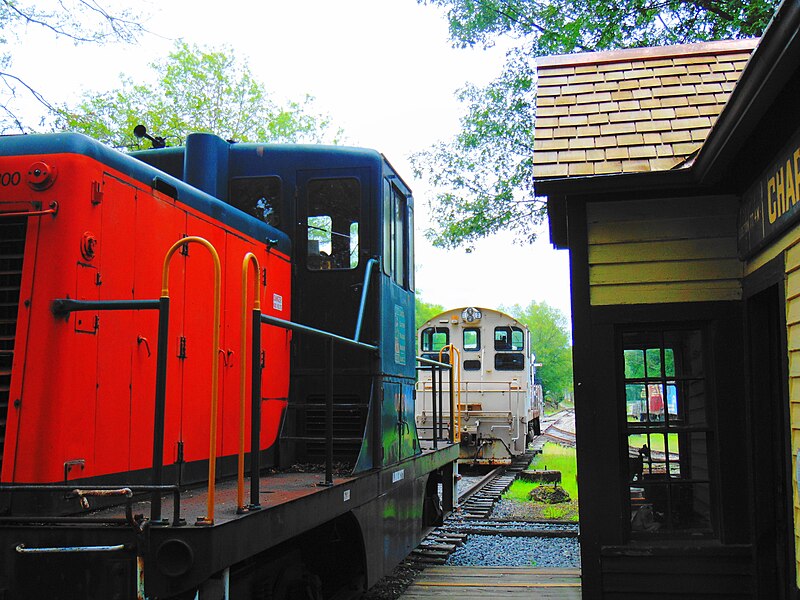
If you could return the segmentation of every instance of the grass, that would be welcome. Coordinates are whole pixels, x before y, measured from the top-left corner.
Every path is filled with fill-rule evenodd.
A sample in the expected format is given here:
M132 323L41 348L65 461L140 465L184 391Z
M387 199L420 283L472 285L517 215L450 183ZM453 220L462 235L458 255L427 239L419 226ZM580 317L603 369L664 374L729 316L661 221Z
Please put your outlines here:
M572 500L578 499L576 457L575 448L566 448L557 444L549 443L544 445L542 454L536 456L528 468L537 469L557 470L562 472L561 486L569 493ZM528 501L528 495L532 489L541 485L537 483L516 480L504 494L502 498L523 502ZM562 517L564 513L564 508L557 505L548 506L546 511L554 514L561 513L561 515L546 517L557 519Z
M665 434L650 434L649 439L647 435L628 435L628 443L631 448L640 448L647 443L650 450L665 452ZM677 434L668 434L668 441L670 452L678 452L679 448L678 443L678 438Z

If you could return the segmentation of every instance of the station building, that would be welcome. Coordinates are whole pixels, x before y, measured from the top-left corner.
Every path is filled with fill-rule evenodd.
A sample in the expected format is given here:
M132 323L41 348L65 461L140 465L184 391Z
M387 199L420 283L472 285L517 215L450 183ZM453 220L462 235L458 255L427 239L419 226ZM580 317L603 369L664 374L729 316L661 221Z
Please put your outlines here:
M796 455L800 447L800 1L786 0L761 39L547 57L539 60L535 164L537 194L547 197L551 242L570 253L583 586L583 598L798 598L799 511Z

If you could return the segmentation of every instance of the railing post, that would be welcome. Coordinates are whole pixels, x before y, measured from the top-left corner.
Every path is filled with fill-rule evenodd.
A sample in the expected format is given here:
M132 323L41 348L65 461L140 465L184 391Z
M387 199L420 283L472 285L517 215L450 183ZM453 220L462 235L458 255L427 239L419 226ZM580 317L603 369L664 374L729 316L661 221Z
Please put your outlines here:
M441 405L441 399L443 395L443 367L438 369L439 399ZM441 417L439 421L436 425L437 429L436 436L441 439L442 435L443 420ZM440 409L440 417L443 413Z
M325 355L326 361L326 393L325 397L326 403L326 436L325 477L324 486L333 486L333 403L334 381L333 377L334 369L333 340L328 338L325 345L326 349Z
M178 249L190 243L198 243L204 246L211 255L214 267L214 295L213 322L211 356L211 409L209 451L207 510L207 516L197 518L197 525L213 525L214 521L217 425L218 391L219 368L218 360L221 313L221 265L218 253L211 243L203 238L195 236L187 236L175 242L165 255L162 270L162 278L161 299L169 298L169 270L171 259ZM160 479L163 459L163 423L159 448L154 447L154 476ZM158 514L160 519L160 499L158 505ZM157 436L154 423L154 441ZM164 353L165 368L166 372L166 353ZM160 457L156 467L156 455Z
M450 389L449 398L450 402L449 421L449 439L450 443L454 443L455 439L454 421L455 389L454 368L451 366L449 373L450 379Z
M253 387L251 391L251 463L258 454L260 445L253 413L253 404L257 395L260 403L260 388L255 387L254 377L260 369L260 363L252 359L260 357L260 340L256 343L260 329L260 316L261 312L259 280L260 268L257 258L252 252L248 252L243 259L242 272L240 359L239 437L237 473L237 512L242 513L253 507L253 472L258 479L260 464L251 473L251 503L250 508L244 504L245 423L246 403L245 399L247 366L247 300L248 276L250 265L254 267L255 275L253 282L253 313L255 320L251 317L252 327L251 366L251 383ZM257 482L256 485L255 497L257 505L258 499Z
M438 449L437 422L437 417L441 419L441 410L437 416L437 406L436 387L434 382L432 387L432 411L433 425L432 429L433 449ZM433 382L435 377L436 368L431 366L431 378Z
M167 359L170 299L168 295L162 295L159 301L159 312L157 350L155 402L154 415L153 453L152 470L152 484L157 487L162 485L164 435L167 373ZM154 491L151 496L151 523L157 523L161 521L161 491Z
M436 368L432 365L431 368L432 401L433 407L433 425L432 429L433 445L434 449L438 449L437 430L437 413L435 406L437 399ZM441 411L439 411L438 418L441 419Z
M260 479L260 435L261 413L261 381L262 377L260 352L261 346L261 312L259 308L253 310L252 321L252 354L251 358L252 364L251 370L252 384L251 423L251 478L250 509L260 508L260 493L259 489Z

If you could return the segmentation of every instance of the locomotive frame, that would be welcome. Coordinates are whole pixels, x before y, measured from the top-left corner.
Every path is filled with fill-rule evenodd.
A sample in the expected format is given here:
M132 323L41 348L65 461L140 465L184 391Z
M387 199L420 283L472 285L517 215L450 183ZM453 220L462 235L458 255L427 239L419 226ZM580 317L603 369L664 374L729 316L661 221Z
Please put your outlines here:
M444 481L444 511L452 509L456 446L444 439L436 450L422 450L413 422L415 364L413 318L413 202L409 189L382 155L364 149L229 143L209 134L191 134L185 146L124 155L77 134L8 137L0 140L0 171L21 174L0 196L5 286L0 411L6 414L0 494L0 589L6 597L174 598L323 598L367 588L398 562L419 542L424 528L442 517L436 485ZM250 472L250 501L244 501L243 471ZM214 286L208 279L218 255Z

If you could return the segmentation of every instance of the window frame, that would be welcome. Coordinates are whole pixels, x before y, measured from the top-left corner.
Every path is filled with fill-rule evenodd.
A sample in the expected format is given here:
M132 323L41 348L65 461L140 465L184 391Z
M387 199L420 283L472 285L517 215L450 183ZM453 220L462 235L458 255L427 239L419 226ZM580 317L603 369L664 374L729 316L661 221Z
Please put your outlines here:
M481 327L464 327L462 330L462 348L464 352L479 352L481 349ZM467 348L466 335L468 332L476 334L476 346L474 347Z
M384 179L383 194L383 254L382 261L384 274L391 278L402 289L414 290L413 267L413 208L410 201L411 196L406 194L389 179Z
M494 327L494 350L502 352L525 352L525 337L523 329L517 326L504 325ZM508 331L508 342L498 347L498 343L502 343L497 338L497 333L504 330ZM518 347L514 345L514 333L519 333L521 338L521 345Z
M441 349L450 345L450 331L448 327L429 326L423 329L420 333L419 343L420 345L420 351L423 353L438 353ZM445 343L438 349L434 349L434 335L445 333ZM434 331L430 336L430 343L429 347L426 347L425 340L426 333L430 331Z
M707 328L701 323L661 323L620 327L617 332L617 352L619 399L617 403L621 413L621 447L629 450L622 455L628 458L624 474L625 502L631 515L627 528L629 539L668 540L693 539L718 539L720 535L718 517L720 510L718 494L719 479L716 443L718 426L715 420L716 400L712 387L713 381L709 366L713 364ZM666 525L652 530L640 529L641 521L635 524L634 490L642 489L642 507L647 505L647 490L651 491L654 498L665 492L667 510L663 513ZM694 527L680 527L681 507L688 495L692 498L690 505L694 512L696 493L702 486L706 488L704 496L708 506L707 524ZM700 372L685 372L677 366L685 361L675 349L667 346L667 337L683 336L684 345L692 334L700 338L692 355L700 355ZM643 386L646 419L631 420L629 386ZM628 351L642 352L642 372L632 374L628 369L625 356ZM632 436L643 436L649 452L640 453L638 458L633 455ZM661 343L657 346L646 344L633 345L625 341L635 336L647 337L657 336ZM702 397L703 420L692 423L689 414L698 401L698 397ZM659 387L663 416L658 418L658 397L651 396L654 387ZM658 349L657 374L653 375L648 365L654 361L655 353L647 353ZM664 444L664 452L652 446L653 436ZM667 350L672 352L672 373L668 371ZM652 467L663 464L664 473L659 475ZM706 473L705 477L695 477L695 467ZM702 457L699 468L691 463L698 457ZM664 454L663 460L653 459L654 454ZM675 391L675 397L670 399L670 387ZM677 446L677 452L672 452L672 444ZM660 514L651 506L654 516Z
M305 236L305 255L306 270L312 272L341 271L350 271L358 269L361 263L360 251L361 245L361 226L363 221L362 206L363 184L359 178L353 175L344 176L322 176L309 178L305 185L305 223L301 223ZM351 220L345 215L338 219L332 210L322 214L319 210L314 210L315 186L333 182L345 182L350 181L355 183L352 207L357 220ZM325 230L328 234L329 240L315 238L310 235L311 229L320 229L312 224L312 219L330 219L330 231ZM330 252L326 255L318 242L330 243ZM345 248L335 236L347 237L347 248ZM346 235L341 231L341 226L347 222ZM311 250L315 247L313 242L317 242L316 252ZM355 233L352 229L355 224ZM341 260L346 256L346 261Z

